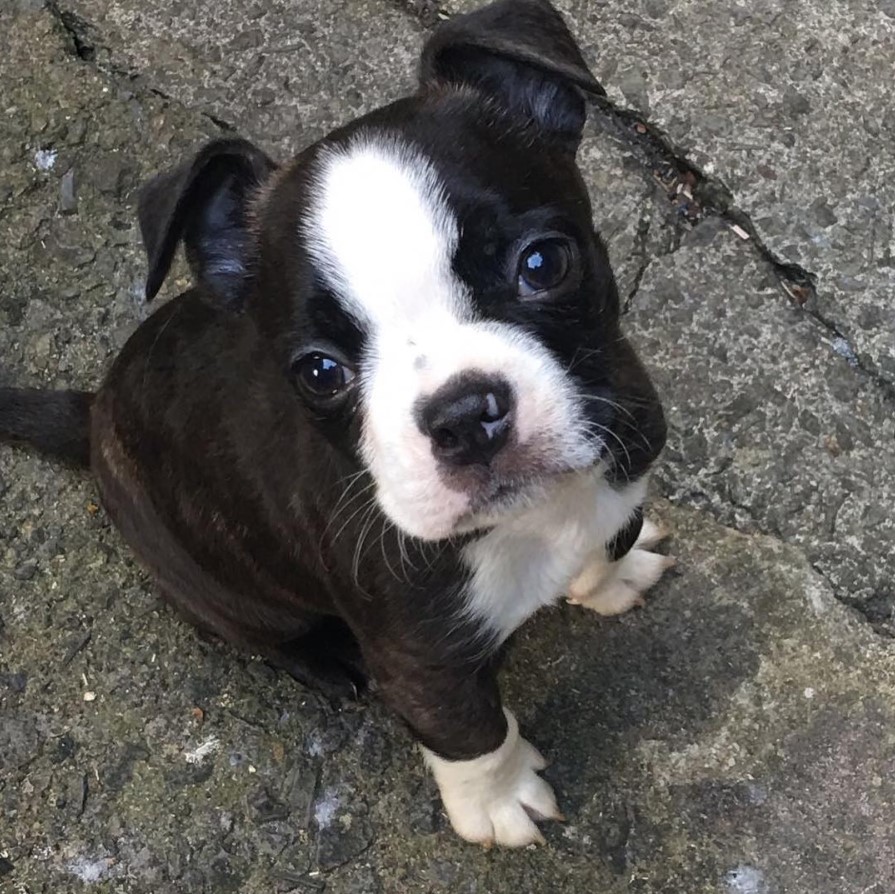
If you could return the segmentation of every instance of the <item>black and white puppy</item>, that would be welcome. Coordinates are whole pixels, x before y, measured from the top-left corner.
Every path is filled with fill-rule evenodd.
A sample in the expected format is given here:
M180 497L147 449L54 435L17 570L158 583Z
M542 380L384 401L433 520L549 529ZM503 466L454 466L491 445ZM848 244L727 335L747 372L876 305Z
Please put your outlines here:
M501 704L496 677L501 645L530 615L564 596L606 615L626 610L658 579L670 560L649 550L662 535L641 518L648 468L664 445L665 425L657 394L619 327L620 299L575 158L585 120L585 95L602 93L558 13L544 0L505 0L442 25L423 49L419 91L340 128L280 168L249 142L215 141L182 167L153 179L141 196L139 217L149 257L148 298L155 296L182 241L197 284L153 314L126 344L98 393L0 390L0 436L91 466L110 516L172 603L196 624L271 660L303 681L335 689L368 678L419 739L455 830L469 841L521 846L542 839L533 819L558 817L553 791L538 774L545 764Z

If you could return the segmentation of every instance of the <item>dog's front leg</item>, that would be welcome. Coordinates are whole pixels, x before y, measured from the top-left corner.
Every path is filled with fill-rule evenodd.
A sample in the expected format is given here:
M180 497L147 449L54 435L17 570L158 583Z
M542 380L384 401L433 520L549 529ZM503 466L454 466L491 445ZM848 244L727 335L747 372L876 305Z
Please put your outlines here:
M516 719L509 710L503 709L507 732L497 749L469 759L450 760L423 746L424 757L438 784L445 808L454 828L464 839L489 846L494 843L514 847L545 842L533 819L562 819L551 786L537 774L546 767L546 762L537 749L520 735Z
M436 779L445 808L454 830L464 839L488 846L494 844L517 847L545 841L534 819L562 819L551 786L537 774L547 765L536 749L520 735L515 717L501 705L494 666L476 667L447 665L398 654L391 647L386 654L367 658L384 700L408 722L422 745L425 761Z
M581 572L573 579L568 588L568 601L589 608L602 615L617 615L643 603L643 594L658 581L666 570L676 564L673 558L652 551L667 535L667 530L645 519L632 547L620 557L613 559L610 548L600 547L589 556Z

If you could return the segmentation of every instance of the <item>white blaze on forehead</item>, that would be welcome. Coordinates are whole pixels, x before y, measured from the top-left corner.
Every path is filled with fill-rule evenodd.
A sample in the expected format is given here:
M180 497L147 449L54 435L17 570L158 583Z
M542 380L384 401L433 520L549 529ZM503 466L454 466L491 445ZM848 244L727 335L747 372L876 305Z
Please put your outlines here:
M309 251L341 302L360 322L379 330L398 324L411 324L420 313L440 310L456 318L466 316L464 289L450 269L459 231L436 173L429 162L413 149L391 138L369 138L323 152L315 186L315 197L306 229Z

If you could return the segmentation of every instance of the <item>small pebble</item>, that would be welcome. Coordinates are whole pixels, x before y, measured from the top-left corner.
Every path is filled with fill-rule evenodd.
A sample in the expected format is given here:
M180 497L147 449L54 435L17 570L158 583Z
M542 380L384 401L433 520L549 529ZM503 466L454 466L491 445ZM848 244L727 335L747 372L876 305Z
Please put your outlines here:
M14 571L14 577L18 580L31 580L35 575L37 568L37 563L33 560L28 560L19 565Z
M58 154L56 150L50 149L43 149L35 151L33 159L35 167L39 170L45 172L51 171L56 162Z
M76 214L78 209L77 192L77 186L74 169L69 169L62 178L60 186L60 211L64 214Z

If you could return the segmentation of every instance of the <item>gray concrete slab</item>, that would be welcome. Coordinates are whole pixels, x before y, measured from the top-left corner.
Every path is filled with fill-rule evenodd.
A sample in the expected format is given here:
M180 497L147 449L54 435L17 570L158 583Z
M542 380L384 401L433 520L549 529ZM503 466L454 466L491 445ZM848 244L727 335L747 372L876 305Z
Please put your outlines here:
M606 621L567 606L544 614L522 632L504 676L505 691L529 737L555 761L549 770L570 822L547 828L548 847L518 853L477 851L452 837L406 733L373 701L337 711L289 680L196 635L162 606L106 520L89 481L19 452L0 449L0 890L39 892L435 892L640 892L650 894L888 894L895 884L891 820L895 806L895 680L892 499L894 474L892 405L877 380L849 364L830 329L788 303L767 260L711 212L694 228L682 220L635 143L607 116L596 115L580 157L629 309L628 327L656 376L670 414L671 444L657 476L657 513L671 525L680 566L638 613ZM28 0L0 13L10 51L0 56L0 376L4 382L92 385L145 310L138 301L144 269L133 217L134 186L225 122L282 156L342 120L402 92L424 31L412 13L388 4L193 4L189 15L171 0L67 0L54 15ZM684 41L737 39L691 4L621 3L571 9L595 60L617 45L617 66L597 70L611 91L621 85L660 122L667 97L652 86L678 64L695 97L706 55L683 53ZM765 216L795 227L787 186L817 162L807 130L775 167L781 194L747 207L745 186L716 167L770 242ZM849 22L804 4L822 49L878 20L877 11L852 3ZM309 44L290 64L266 52L287 42ZM732 133L744 110L742 97L717 112ZM833 129L826 138L846 155L852 135ZM618 36L644 31L626 58ZM891 333L868 321L866 345ZM696 105L689 105L692 131L707 127ZM863 363L881 375L885 347ZM835 99L834 83L820 78L818 97ZM769 60L783 45L767 40Z
M59 7L101 66L135 74L147 85L226 122L237 124L241 133L285 154L323 135L343 121L400 95L412 82L422 29L417 20L386 0L225 0L196 0L184 5L165 0L117 3L106 0L66 0Z
M707 507L720 521L743 530L761 530L798 546L843 599L873 613L873 605L886 599L895 576L895 524L890 509L895 503L895 416L892 403L875 383L831 350L826 329L785 301L769 271L756 261L754 253L720 220L710 217L687 235L678 251L653 261L645 271L629 316L631 330L644 356L649 357L668 412L671 433L665 459L657 473L664 493L679 503Z

